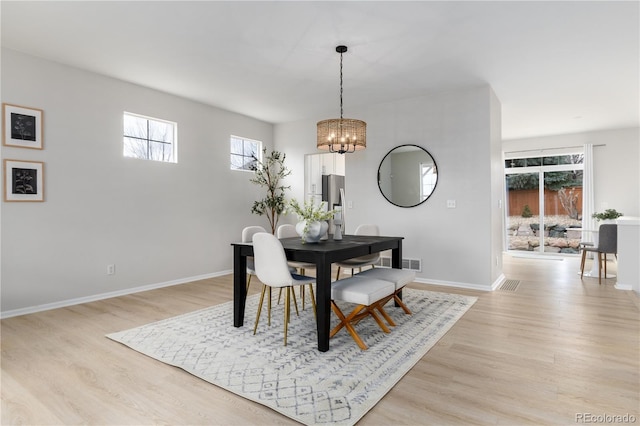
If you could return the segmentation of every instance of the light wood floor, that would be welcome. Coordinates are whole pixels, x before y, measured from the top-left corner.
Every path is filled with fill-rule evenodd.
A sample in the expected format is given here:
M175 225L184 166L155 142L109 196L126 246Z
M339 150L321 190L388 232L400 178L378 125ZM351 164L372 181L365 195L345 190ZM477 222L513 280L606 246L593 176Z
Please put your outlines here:
M614 278L599 286L596 278L579 279L578 259L544 260L515 258L505 255L505 274L508 279L522 280L517 290L486 293L415 284L411 287L479 296L478 302L362 420L358 425L542 424L575 425L581 412L593 415L633 415L640 424L639 401L639 341L640 329L638 298L630 292L614 290ZM2 320L1 325L1 424L184 425L252 425L297 424L277 413L129 349L104 337L106 333L114 332L231 300L231 275L92 303ZM260 285L252 285L255 293Z

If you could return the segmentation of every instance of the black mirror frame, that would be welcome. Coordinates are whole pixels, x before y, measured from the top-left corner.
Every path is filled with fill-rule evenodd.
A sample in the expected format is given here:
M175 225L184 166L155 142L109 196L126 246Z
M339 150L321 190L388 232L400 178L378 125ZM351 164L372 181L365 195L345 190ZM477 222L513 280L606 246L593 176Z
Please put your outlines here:
M416 204L412 205L400 205L390 200L384 193L381 187L380 182L380 173L381 167L385 160L392 152L398 148L405 147L415 147L420 149L430 156L433 161L435 167L438 172L438 167L434 157L431 153L424 148L418 145L414 144L402 144L394 147L384 156L379 165L377 175L377 180L379 191L388 202L398 207L405 208L411 208L416 207L422 204L428 200L434 193L438 183L438 179L437 179L432 191L425 199Z

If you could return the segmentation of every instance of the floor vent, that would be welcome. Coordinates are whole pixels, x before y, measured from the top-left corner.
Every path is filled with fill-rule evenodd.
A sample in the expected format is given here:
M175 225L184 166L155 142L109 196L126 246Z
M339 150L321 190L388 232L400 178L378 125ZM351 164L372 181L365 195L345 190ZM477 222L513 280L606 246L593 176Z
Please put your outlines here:
M513 292L517 291L518 288L520 283L520 280L507 280L500 286L499 290L504 291L508 291Z
M421 259L402 258L402 268L404 269L411 270L419 272L421 271ZM391 257L381 256L379 261L376 265L383 267L392 267L391 261Z

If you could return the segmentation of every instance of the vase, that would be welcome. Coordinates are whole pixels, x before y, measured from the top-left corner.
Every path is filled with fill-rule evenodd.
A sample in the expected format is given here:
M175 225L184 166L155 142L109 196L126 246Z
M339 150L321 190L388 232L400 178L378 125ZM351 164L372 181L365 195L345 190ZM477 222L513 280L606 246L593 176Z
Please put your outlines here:
M325 221L316 221L310 222L307 227L307 221L302 221L297 223L296 228L297 233L301 236L303 243L317 243L321 238L328 230L328 223ZM305 227L307 228L305 234Z

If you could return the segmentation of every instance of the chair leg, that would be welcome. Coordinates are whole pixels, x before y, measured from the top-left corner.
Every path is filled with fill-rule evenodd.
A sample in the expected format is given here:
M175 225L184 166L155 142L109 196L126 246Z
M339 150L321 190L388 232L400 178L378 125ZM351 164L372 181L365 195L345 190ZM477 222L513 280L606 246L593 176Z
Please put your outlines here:
M290 315L289 317L290 311L290 287L286 287L285 292L285 298L284 321L284 346L287 346L287 340L288 326Z
M277 304L279 304L280 303L283 289L282 286L279 290L279 292ZM298 310L297 301L294 296L294 303L296 304L295 309L296 307L296 311L298 314ZM294 295L295 297L295 294Z
M296 315L299 316L299 312L298 308L297 301L295 294L294 288L292 287L290 287L296 312Z
M585 262L586 260L586 250L584 250L582 251L581 266L581 279L583 278Z
M603 269L602 260L602 256L600 252L598 252L598 266L599 266L598 270L599 284L601 284L602 276L602 267Z
M272 291L271 287L269 287L268 292L268 325L271 326L271 317L272 299L271 301L272 295Z
M342 267L338 266L337 271L336 277L336 281L339 280L339 279L341 268Z
M263 285L261 296L258 307L257 311L256 320L255 322L253 334L255 335L257 330L258 325L262 307L265 293L267 285Z
M604 261L603 260L604 266L604 274L605 280L607 277L607 254L605 253L603 253Z
M602 260L602 253L598 252L598 263L599 261L598 267L599 265L598 272L598 284L602 284L602 268L605 268L605 272L607 266ZM606 278L606 273L605 276Z
M252 274L249 274L246 287L246 292L248 293L249 288L252 276Z
M300 286L300 290L302 302L302 310L306 309L305 308L305 295L304 286ZM305 275L305 268L300 268L300 275Z

